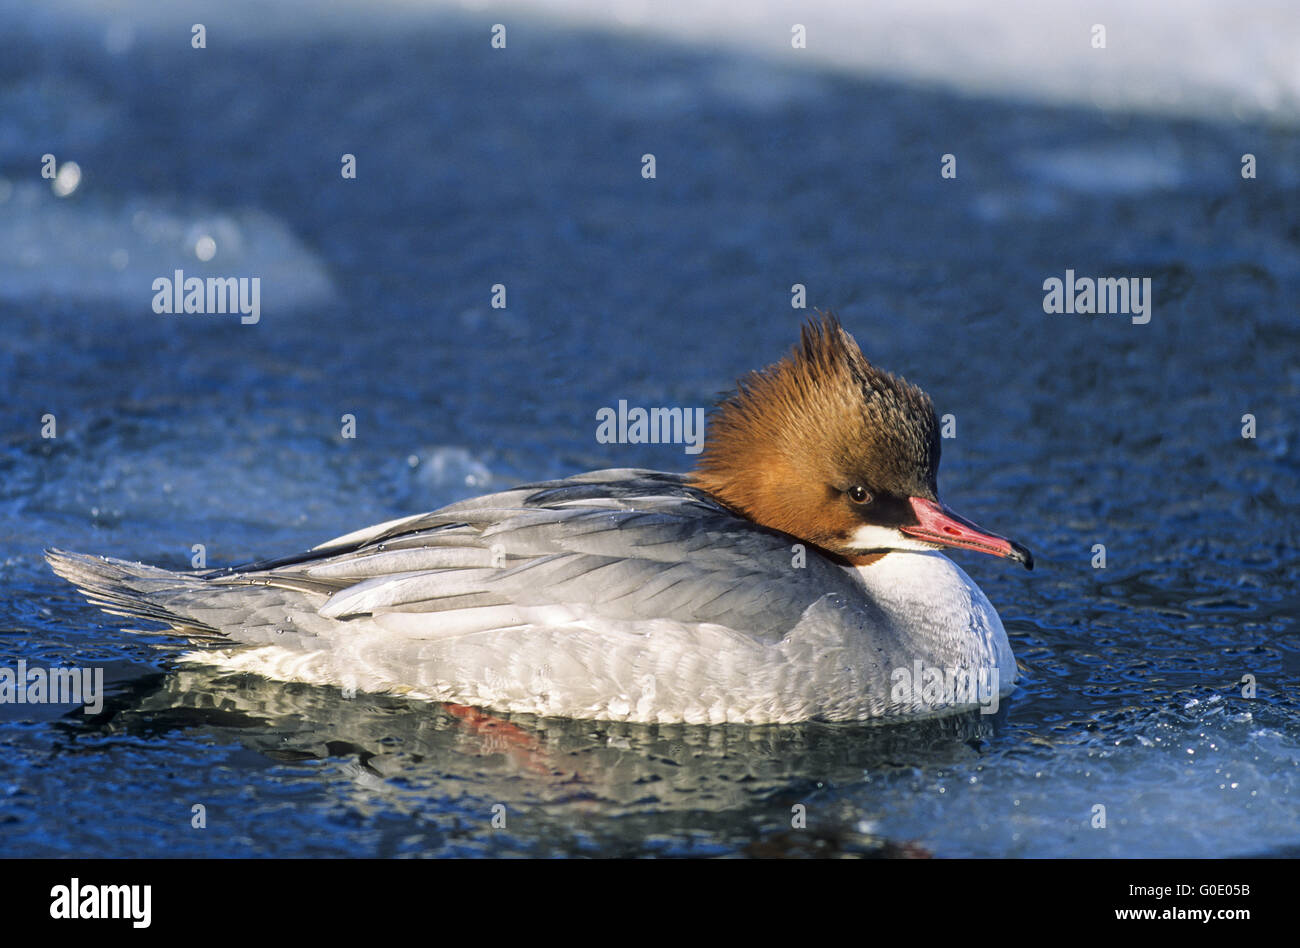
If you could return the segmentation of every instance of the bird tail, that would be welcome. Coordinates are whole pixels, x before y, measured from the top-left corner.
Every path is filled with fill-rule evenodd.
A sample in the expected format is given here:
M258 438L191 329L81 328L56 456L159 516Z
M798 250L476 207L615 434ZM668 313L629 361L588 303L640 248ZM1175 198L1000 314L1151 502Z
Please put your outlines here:
M53 571L76 587L89 601L111 614L160 622L188 635L204 637L220 635L219 630L198 618L186 607L195 605L204 583L198 574L177 572L138 563L53 549L45 550L45 556Z

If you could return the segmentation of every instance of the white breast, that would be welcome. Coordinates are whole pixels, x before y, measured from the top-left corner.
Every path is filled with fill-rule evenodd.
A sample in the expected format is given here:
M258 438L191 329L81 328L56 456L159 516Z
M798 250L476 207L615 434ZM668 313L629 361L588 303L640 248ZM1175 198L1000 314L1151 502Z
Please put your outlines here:
M1000 617L984 593L961 568L939 552L898 552L888 554L874 564L855 569L869 597L885 614L888 623L898 635L889 637L899 645L893 673L910 662L915 679L917 664L952 677L968 669L992 686L994 696L1009 693L1018 677L1016 663Z
M872 600L915 639L918 648L929 650L936 659L943 656L993 663L1014 669L1014 660L999 616L987 597L962 569L940 552L899 552L888 554L875 563L855 570Z

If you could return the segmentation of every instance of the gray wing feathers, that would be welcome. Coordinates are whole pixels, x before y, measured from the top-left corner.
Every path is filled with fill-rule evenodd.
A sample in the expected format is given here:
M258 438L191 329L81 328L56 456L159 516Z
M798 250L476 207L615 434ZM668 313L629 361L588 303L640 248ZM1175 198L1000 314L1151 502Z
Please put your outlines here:
M767 642L781 639L812 604L827 593L853 595L853 577L834 562L809 547L802 567L795 566L792 537L756 526L723 509L679 475L621 469L530 485L454 504L431 513L397 519L329 541L300 556L211 573L176 573L151 567L51 551L48 555L55 570L104 607L207 634L221 632L241 642L277 640L289 625L293 635L343 634L349 620L363 617L400 634L426 638L524 625L540 614L554 621L659 619L684 623L714 623Z

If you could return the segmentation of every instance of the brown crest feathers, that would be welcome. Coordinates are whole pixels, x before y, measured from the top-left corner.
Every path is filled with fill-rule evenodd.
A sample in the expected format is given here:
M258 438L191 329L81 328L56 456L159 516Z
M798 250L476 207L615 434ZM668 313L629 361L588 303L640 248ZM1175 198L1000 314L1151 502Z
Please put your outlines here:
M902 496L934 496L939 456L937 425L931 400L921 389L870 364L851 335L829 314L820 314L802 328L800 343L781 361L741 378L735 392L715 405L702 455L691 481L729 507L761 523L832 548L847 526L828 500L854 482Z

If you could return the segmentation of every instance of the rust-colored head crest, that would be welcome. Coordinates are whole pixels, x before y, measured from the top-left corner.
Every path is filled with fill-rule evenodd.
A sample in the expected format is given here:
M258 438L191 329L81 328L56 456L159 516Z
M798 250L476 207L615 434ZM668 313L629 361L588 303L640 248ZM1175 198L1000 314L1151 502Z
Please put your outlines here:
M886 524L911 517L907 497L936 498L940 446L933 404L921 389L868 363L856 342L832 314L822 314L803 327L800 343L787 358L741 379L735 392L715 406L704 450L692 481L729 507L762 524L802 537L829 550L841 549L861 524Z

